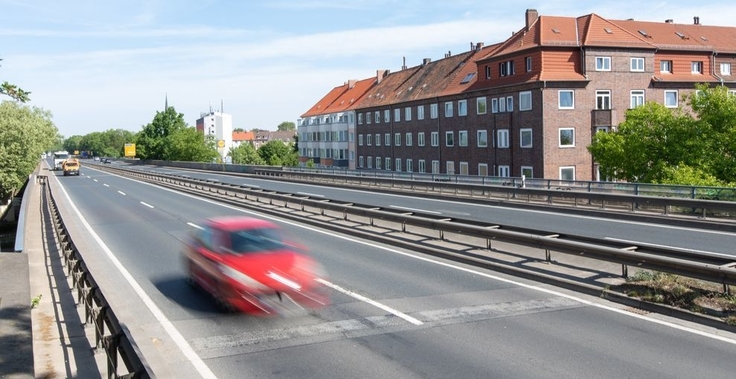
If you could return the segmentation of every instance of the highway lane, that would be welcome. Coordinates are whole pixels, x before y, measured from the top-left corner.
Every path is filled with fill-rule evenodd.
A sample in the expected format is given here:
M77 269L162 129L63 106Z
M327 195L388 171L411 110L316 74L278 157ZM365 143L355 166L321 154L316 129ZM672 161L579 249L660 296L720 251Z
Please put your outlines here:
M137 168L158 172L189 176L194 178L216 180L223 182L254 186L260 188L285 192L307 194L342 201L355 201L360 203L459 218L483 221L488 223L542 230L563 234L578 235L601 239L606 238L636 244L646 243L669 247L677 247L701 251L715 252L730 255L736 255L733 246L734 233L686 228L682 227L635 222L535 210L475 204L424 198L420 196L410 196L386 194L349 188L337 188L308 184L290 183L258 178L243 178L211 172L190 171L169 167L135 166Z
M736 366L732 359L736 350L733 341L722 341L647 320L600 306L597 299L576 300L562 293L524 281L343 236L339 236L284 221L281 225L308 245L313 255L328 268L330 282L384 304L400 313L395 315L342 292L334 291L332 307L290 318L258 318L218 312L209 299L185 285L180 259L180 240L191 227L186 224L213 215L241 213L235 210L84 167L80 178L58 178L94 229L217 377L268 377L305 378L384 377L391 378L502 377L579 378L602 377L723 377L731 375ZM421 324L399 317L405 314Z

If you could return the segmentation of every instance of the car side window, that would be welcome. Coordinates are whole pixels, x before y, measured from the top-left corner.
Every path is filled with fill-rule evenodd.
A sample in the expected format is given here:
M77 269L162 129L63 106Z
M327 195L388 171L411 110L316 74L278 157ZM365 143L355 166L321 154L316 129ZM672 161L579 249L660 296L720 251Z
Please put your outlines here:
M213 250L213 232L211 228L207 227L204 228L197 233L197 238L203 247L207 248L209 250Z

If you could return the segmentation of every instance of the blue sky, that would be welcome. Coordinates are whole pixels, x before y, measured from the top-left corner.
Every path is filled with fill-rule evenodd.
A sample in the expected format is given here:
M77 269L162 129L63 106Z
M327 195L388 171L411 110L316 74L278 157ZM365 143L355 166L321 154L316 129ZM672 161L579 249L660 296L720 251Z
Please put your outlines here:
M702 24L736 26L736 1L709 1L707 7L691 1L514 1L509 3L469 0L438 1L426 0L275 0L271 1L165 0L0 0L0 81L8 81L32 92L32 105L52 111L58 131L66 137L119 128L137 132L163 108L165 96L191 126L201 113L224 105L224 111L233 115L234 127L275 130L282 121L294 121L333 88L349 80L373 77L378 69L400 70L404 56L408 67L420 64L423 58L440 59L448 52L457 53L469 50L471 42L495 43L502 41L524 25L525 9L537 9L540 15L579 16L594 13L609 19L633 19L663 22L671 18L676 23L691 23L696 15Z

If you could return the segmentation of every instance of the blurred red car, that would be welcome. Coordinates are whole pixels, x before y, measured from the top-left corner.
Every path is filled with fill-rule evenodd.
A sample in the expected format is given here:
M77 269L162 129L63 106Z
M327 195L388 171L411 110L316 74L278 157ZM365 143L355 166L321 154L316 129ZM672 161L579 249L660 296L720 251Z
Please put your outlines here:
M268 220L242 217L223 217L206 220L203 226L192 233L184 251L184 258L190 281L213 295L225 308L253 314L288 314L307 308L321 307L329 303L327 289L315 280L326 275L320 264L303 252L304 248L286 239L283 230Z

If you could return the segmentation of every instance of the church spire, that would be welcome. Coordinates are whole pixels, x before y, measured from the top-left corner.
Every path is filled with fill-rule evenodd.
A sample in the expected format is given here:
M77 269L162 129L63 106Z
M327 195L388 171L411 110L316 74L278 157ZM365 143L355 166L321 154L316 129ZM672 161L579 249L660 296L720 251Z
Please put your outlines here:
M168 97L166 92L165 99L165 107L164 111L166 111L168 108Z

